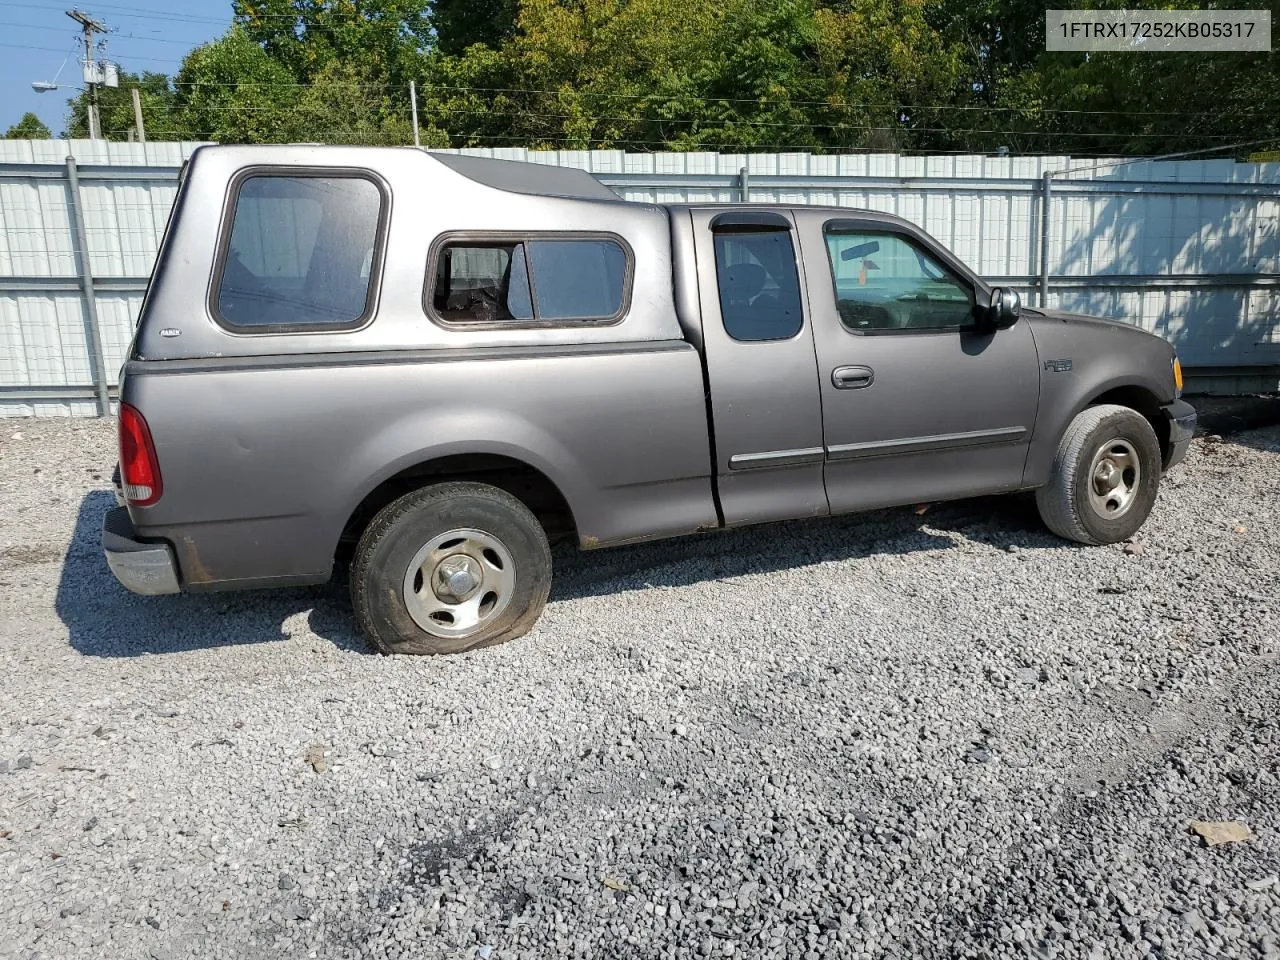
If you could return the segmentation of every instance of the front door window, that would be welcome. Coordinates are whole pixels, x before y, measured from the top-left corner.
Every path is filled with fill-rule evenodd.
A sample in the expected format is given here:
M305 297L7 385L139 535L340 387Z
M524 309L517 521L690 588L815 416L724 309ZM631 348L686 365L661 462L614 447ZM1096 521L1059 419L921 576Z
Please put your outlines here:
M839 317L845 328L856 332L953 330L971 327L975 324L974 293L971 286L957 278L921 249L900 234L827 230L826 244L833 277Z

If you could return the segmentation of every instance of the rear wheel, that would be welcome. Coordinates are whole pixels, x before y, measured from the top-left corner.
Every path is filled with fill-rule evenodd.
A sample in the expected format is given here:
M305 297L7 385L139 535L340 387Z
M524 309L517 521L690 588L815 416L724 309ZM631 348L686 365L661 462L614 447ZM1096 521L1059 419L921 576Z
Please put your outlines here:
M1162 463L1159 442L1149 422L1132 409L1116 405L1099 405L1086 408L1072 421L1061 440L1053 462L1049 482L1036 491L1037 506L1046 526L1061 537L1092 545L1120 542L1133 536L1147 519L1158 491Z
M428 486L405 495L381 510L362 534L353 559L350 580L353 605L360 626L377 649L386 654L447 654L517 639L529 630L545 605L551 582L551 558L547 538L539 522L524 504L504 490L478 483L456 482Z

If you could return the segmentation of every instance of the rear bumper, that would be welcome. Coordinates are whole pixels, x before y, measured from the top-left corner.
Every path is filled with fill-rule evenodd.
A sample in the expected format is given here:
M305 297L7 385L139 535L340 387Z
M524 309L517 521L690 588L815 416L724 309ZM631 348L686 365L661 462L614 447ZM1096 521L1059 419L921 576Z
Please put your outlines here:
M113 471L112 476L113 491L117 506L122 507L128 505L123 492L120 468L118 462Z
M1161 408L1169 423L1169 443L1163 466L1166 471L1184 459L1196 429L1197 417L1195 409L1187 402L1180 400L1174 402Z
M164 543L144 543L138 541L126 508L118 507L108 511L104 518L102 532L102 546L109 566L116 579L127 589L137 594L150 595L172 594L180 592L178 569L171 546Z

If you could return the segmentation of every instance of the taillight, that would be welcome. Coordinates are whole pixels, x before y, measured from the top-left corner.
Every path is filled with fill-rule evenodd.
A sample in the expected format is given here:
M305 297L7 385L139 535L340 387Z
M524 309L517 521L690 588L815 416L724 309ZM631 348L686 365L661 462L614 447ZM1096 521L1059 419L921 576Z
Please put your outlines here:
M124 495L130 504L136 506L147 506L157 502L163 491L161 475L151 435L147 424L140 412L128 404L121 402L119 406L119 449L121 476Z

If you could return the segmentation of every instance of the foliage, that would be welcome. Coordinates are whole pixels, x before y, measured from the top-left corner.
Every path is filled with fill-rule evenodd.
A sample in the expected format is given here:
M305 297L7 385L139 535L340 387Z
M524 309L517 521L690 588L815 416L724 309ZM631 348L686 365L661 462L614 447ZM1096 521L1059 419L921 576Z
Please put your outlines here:
M959 58L925 22L920 0L864 0L853 10L815 7L810 0L731 0L715 5L690 5L679 0L523 0L516 34L498 48L474 46L458 57L438 55L429 62L431 112L459 145L477 145L499 141L576 148L617 146L638 149L725 149L889 147L911 143L911 119L899 106L948 96L958 83Z
M52 138L51 132L35 113L27 112L18 122L8 128L2 138L7 140L30 139L48 140Z
M418 0L232 0L235 22L249 39L300 82L314 82L334 61L359 69L363 75L381 77L387 82L405 85L418 64L418 51L431 46L432 28L426 5Z
M185 59L175 81L176 93L175 106L180 124L190 139L255 143L287 140L287 119L301 91L292 75L238 27L233 27L224 37L193 50Z
M481 44L495 47L515 34L518 0L435 0L430 11L430 22L435 38L435 46L443 53L450 55L462 54L470 45Z
M290 141L388 145L402 145L413 141L409 106L404 95L393 93L393 87L371 83L371 78L352 65L334 60L318 73L313 84L307 88L281 125ZM426 145L444 145L442 134L429 134L422 139Z
M1091 156L1186 150L1280 137L1280 51L1267 54L1044 53L1044 7L1025 0L348 0L233 0L234 25L224 37L189 52L173 81L159 74L123 75L120 89L99 91L104 134L124 140L133 123L128 87L141 89L148 137L214 139L226 142L321 141L375 143L411 143L407 82L418 82L421 140L430 145L664 150L969 151L1057 152ZM67 130L83 136L87 109L82 96L72 101ZM1279 21L1280 0L1259 0ZM1129 0L1128 6L1156 6L1162 0Z

